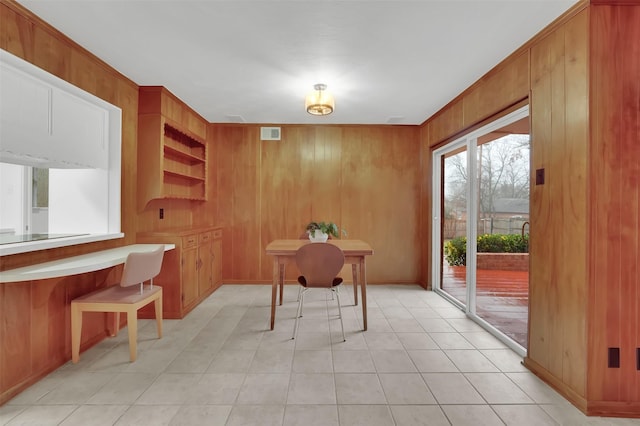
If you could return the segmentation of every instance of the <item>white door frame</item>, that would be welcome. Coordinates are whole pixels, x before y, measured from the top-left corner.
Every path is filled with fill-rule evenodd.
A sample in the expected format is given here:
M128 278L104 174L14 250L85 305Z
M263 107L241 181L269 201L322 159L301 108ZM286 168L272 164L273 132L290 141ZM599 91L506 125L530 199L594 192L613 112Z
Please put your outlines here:
M473 190L477 185L477 138L528 116L529 116L529 104L512 112L433 151L432 158L432 253L432 286L434 291L461 309L472 319L522 356L526 356L526 349L510 339L490 324L476 314L476 254L477 245L472 243L477 237L477 206L477 191ZM466 233L467 237L466 298L466 307L454 298L441 290L441 260L440 254L442 243L441 238L442 184L441 179L442 173L441 158L444 154L465 147L467 154L467 175L469 180L466 190L466 206L467 210Z

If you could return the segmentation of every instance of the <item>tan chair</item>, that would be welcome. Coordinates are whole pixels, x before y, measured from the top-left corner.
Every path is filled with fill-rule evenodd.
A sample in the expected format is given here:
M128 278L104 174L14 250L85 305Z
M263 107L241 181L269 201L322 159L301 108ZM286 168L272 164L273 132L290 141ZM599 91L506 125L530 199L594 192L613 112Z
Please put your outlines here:
M343 280L337 276L344 265L345 259L344 254L340 248L330 243L309 243L299 248L296 253L296 263L302 275L298 277L298 281L303 289L300 296L292 340L297 336L299 320L302 314L305 292L312 288L323 288L330 289L335 292L342 332L343 341L345 341L344 327L342 318L340 298L338 289Z
M120 285L104 288L77 298L71 301L71 324L72 358L73 363L78 363L80 349L83 312L115 312L114 336L118 333L120 313L127 312L127 321L129 342L130 362L135 361L137 352L137 310L154 301L156 318L158 338L162 338L162 288L158 286L153 286L153 278L159 274L161 268L164 252L164 245L159 245L157 249L149 252L134 252L129 254L125 262ZM150 285L144 286L145 281L150 281Z

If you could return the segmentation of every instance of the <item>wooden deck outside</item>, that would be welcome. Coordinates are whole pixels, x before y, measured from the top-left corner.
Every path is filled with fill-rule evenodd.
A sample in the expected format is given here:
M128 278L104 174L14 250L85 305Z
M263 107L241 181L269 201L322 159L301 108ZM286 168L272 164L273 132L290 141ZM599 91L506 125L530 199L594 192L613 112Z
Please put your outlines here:
M476 314L491 324L522 346L527 349L528 295L528 287L529 279L527 271L477 270L476 301ZM466 266L449 266L444 261L443 268L443 281L442 289L461 302L465 303L466 297Z

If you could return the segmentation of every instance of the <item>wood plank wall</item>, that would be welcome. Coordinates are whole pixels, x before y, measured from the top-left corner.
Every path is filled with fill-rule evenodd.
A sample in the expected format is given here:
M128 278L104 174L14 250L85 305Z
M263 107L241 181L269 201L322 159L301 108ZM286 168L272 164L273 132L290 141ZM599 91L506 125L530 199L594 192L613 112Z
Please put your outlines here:
M589 321L589 353L593 355L588 362L589 377L588 386L589 411L596 413L607 413L615 410L640 416L640 372L636 352L640 345L640 18L640 4L636 2L600 2L591 6L590 50L591 93L590 124L591 140L589 164L589 197L590 213L589 252L590 266L588 315ZM609 347L620 347L620 368L603 368L607 363L607 351Z
M218 172L218 224L229 230L224 237L223 282L271 282L271 259L264 254L265 246L274 239L299 237L310 220L334 221L348 232L348 238L361 239L370 243L376 252L367 265L368 281L372 283L418 283L420 279L419 196L421 188L418 126L374 126L282 125L282 141L260 141L258 125L213 125ZM286 279L295 280L295 268L289 268Z
M431 233L430 196L432 148L444 144L508 111L505 107L526 90L531 111L532 151L532 170L545 168L546 183L538 187L532 182L531 213L529 341L526 365L587 414L640 416L640 374L636 352L640 346L640 273L640 117L640 6L635 0L594 0L580 3L423 124L420 129L423 194L421 201L421 228ZM607 368L608 347L619 347L621 351L621 368ZM423 235L423 277L430 283L428 236Z
M0 47L117 106L122 109L122 228L126 238L114 240L2 257L0 269L8 269L108 248L134 243L137 225L136 206L136 183L138 86L59 32L13 1L0 0ZM119 267L108 270L57 279L0 285L0 311L2 315L0 326L0 405L30 384L70 359L69 303L72 298L100 287L114 284L121 274ZM85 317L83 329L83 347L105 338L105 317L101 313Z
M587 222L588 88L588 11L584 10L531 48L531 99L532 170L545 169L545 185L531 184L530 295L528 362L535 363L536 369L551 375L559 381L555 385L572 394L575 402L584 409L586 378L586 309L587 255L586 250Z

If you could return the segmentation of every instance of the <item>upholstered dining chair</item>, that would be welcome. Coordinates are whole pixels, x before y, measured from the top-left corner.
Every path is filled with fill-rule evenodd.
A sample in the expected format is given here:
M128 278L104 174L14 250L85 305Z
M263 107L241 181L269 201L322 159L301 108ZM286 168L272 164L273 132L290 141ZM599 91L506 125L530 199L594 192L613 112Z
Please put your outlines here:
M130 362L135 361L137 356L137 310L154 301L158 338L162 338L162 288L153 284L153 278L159 274L161 268L164 252L164 245L159 245L154 250L146 252L132 252L127 256L119 285L107 287L74 299L71 303L72 362L76 364L79 360L82 326L82 318L83 312L115 312L113 337L119 332L120 312L126 312L129 342ZM149 285L144 284L149 281Z
M345 261L344 254L340 248L330 243L309 243L300 247L296 253L296 264L302 275L298 277L298 282L302 289L298 302L298 306L292 339L296 339L299 323L299 319L302 315L305 292L312 288L323 288L330 289L335 292L338 308L339 317L341 326L343 342L345 338L339 293L339 287L343 280L337 276L344 265Z

